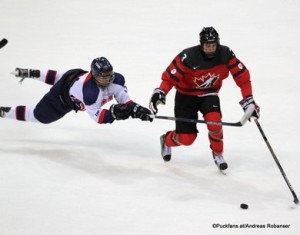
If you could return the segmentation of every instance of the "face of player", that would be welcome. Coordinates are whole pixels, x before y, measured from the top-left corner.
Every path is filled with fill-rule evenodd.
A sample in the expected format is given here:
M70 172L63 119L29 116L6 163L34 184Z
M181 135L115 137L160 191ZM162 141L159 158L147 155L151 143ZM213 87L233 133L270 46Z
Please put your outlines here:
M95 76L94 77L97 85L102 87L106 87L107 86L113 81L114 77L114 72L113 71L106 73L102 73L101 75Z
M203 43L202 49L204 53L205 53L207 57L213 57L216 52L217 48L217 43Z

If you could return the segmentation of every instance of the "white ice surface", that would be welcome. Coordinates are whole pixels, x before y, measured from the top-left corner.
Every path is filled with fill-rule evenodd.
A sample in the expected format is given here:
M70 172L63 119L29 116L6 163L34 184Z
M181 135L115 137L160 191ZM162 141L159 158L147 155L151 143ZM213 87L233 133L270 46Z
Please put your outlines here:
M290 209L293 198L255 124L251 122L240 128L224 126L225 150L224 156L229 165L227 176L220 174L213 162L208 144L206 126L198 124L199 136L192 146L173 149L173 160L165 165L160 156L159 135L174 128L174 122L162 120L146 123L136 120L118 121L110 125L97 125L84 113L71 113L61 120L49 125L0 120L0 235L7 235L88 235L139 235L260 234L281 234L300 235L300 208ZM300 2L296 0L243 0L214 0L159 0L148 1L130 0L88 0L84 1L36 0L0 0L0 39L6 38L10 41L0 52L0 106L9 106L21 104L35 105L49 89L47 85L34 81L26 80L21 87L17 79L8 74L16 67L64 69L79 68L88 69L92 59L99 56L107 56L116 70L126 77L131 98L146 107L153 89L159 85L161 73L181 49L198 44L198 32L205 26L214 26L219 32L222 44L229 46L251 71L255 99L261 108L261 124L287 176L296 192L300 195L300 156L298 136L300 132L299 115L299 74ZM231 77L225 81L220 94L224 121L238 121L243 113L237 102L242 98ZM160 107L160 115L173 115L174 90L167 96L167 105ZM288 225L290 228L225 228L230 225L242 226L243 224L265 226L269 224ZM248 203L249 209L244 211L239 207L241 203ZM222 226L214 229L214 224Z

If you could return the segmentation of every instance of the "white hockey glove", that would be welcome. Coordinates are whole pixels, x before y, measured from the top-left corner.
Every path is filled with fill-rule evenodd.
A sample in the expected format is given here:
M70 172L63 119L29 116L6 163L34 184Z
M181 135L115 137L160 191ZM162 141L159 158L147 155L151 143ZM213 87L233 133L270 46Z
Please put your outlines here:
M251 116L252 117L257 118L257 120L260 116L260 108L255 102L252 95L250 96L248 96L239 102L244 111L246 111L248 107L250 104L254 104L255 109L254 110ZM250 119L249 120L250 122Z
M159 111L158 110L157 105L161 104L165 104L166 102L166 95L164 91L165 90L159 89L161 88L157 88L155 89L154 89L150 102L149 107L151 111L155 114Z

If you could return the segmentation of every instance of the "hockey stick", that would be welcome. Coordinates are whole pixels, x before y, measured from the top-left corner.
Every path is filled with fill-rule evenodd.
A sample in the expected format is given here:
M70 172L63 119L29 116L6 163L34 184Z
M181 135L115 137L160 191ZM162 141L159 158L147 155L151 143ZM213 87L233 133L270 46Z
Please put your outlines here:
M255 119L255 122L266 144L271 153L271 154L277 165L282 175L290 190L293 196L294 200L293 202L298 205L299 201L295 192L293 189L291 184L288 179L275 154L266 136L263 131L261 126L257 119Z
M232 126L239 127L243 126L253 113L254 109L255 108L253 104L250 104L248 108L245 112L242 118L237 122L218 122L201 120L193 119L181 118L175 117L161 116L153 115L153 118L157 119L161 119L177 121L183 122L198 123L202 123L214 125Z
M3 38L0 42L0 49L3 47L8 43L7 39Z

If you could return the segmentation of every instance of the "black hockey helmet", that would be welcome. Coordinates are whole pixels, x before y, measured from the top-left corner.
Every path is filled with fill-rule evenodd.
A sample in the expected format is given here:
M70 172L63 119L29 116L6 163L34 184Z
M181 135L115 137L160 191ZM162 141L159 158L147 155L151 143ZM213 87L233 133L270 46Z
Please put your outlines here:
M204 27L201 31L199 35L200 38L200 42L201 52L205 58L209 59L213 59L219 49L220 45L220 39L217 31L212 27ZM213 44L211 43L216 43L216 50L213 52L205 52L206 49L204 48L204 44Z
M104 74L104 73L108 73L113 71L113 68L109 61L104 57L98 57L100 58L96 58L92 61L91 66L92 75L98 76Z
M200 39L200 44L202 47L203 43L215 43L219 44L220 42L220 40L218 32L212 27L204 27L201 31L199 35Z
M112 66L108 60L104 57L100 57L94 59L91 64L91 71L92 75L96 82L98 86L107 86L113 81L114 77L113 67ZM107 82L103 82L104 79L106 79L106 81L108 77L109 81Z

